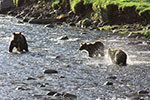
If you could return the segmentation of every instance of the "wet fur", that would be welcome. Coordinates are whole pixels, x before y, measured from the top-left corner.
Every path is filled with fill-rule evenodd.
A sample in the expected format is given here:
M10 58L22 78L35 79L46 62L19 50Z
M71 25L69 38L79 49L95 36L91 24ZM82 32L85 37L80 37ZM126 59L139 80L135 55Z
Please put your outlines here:
M25 36L20 32L14 32L11 37L9 45L9 52L12 52L14 47L18 50L16 51L23 52L25 50L27 53L28 51L28 46Z
M127 54L123 51L119 49L120 50L114 49L110 49L109 47L108 51L108 55L113 63L119 65L124 66L122 65L126 65L127 58Z
M99 55L104 56L104 44L100 41L96 40L98 41L86 43L81 43L80 46L79 50L85 50L89 53L89 57L99 56L97 55L101 54Z

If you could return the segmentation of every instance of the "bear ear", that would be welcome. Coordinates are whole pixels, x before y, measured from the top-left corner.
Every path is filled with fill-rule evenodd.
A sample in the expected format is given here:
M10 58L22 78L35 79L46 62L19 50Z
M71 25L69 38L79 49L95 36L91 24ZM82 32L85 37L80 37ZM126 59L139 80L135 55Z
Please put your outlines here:
M21 32L17 33L20 35L21 35Z
M14 35L16 35L15 31L13 34Z
M80 43L80 45L85 45L87 43Z

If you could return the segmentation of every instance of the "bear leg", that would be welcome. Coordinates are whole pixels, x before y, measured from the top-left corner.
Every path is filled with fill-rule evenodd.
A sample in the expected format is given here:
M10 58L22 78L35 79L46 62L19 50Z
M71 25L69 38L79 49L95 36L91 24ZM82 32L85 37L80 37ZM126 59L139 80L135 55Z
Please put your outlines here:
M9 52L13 52L12 51L15 46L15 42L13 41L12 40L9 46Z

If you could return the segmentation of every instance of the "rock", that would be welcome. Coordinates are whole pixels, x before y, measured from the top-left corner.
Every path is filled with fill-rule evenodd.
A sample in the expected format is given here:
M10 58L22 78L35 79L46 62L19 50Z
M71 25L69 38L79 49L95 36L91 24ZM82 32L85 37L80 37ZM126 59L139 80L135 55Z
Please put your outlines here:
M28 22L30 19L30 17L23 17L23 22Z
M50 85L48 83L44 83L39 86L41 87L46 87L46 85Z
M40 19L34 18L30 18L28 21L29 23L34 24L47 24L55 22L55 19Z
M73 99L77 98L77 96L69 93L62 93L62 96L66 98L70 98Z
M113 79L114 80L118 78L115 76L110 76L106 78L111 79Z
M138 45L144 43L141 41L132 41L127 44L129 45Z
M149 92L145 90L140 90L142 91L138 91L138 95L145 95L149 94Z
M98 19L94 21L91 23L95 26L93 27L97 27L100 22Z
M44 26L47 27L53 28L55 26L52 24L48 24Z
M36 80L36 79L32 77L28 77L27 80Z
M32 90L29 88L25 87L21 86L23 87L19 86L21 87L17 87L16 90Z
M3 14L7 13L10 9L15 8L15 5L13 4L13 0L0 0L0 13Z
M128 36L128 38L138 38L136 39L143 37L141 36L145 36L143 34L139 33L132 33L131 35L131 32Z
M45 87L47 86L43 84L41 85L39 86L41 87Z
M60 76L60 78L65 78L65 76Z
M113 83L108 81L103 84L105 85L113 85Z
M23 21L18 21L18 23L23 24Z
M45 74L49 74L58 73L56 70L48 69L49 70L45 70L44 73Z
M60 37L60 40L68 40L69 39L68 36L64 36Z
M77 25L73 22L70 22L69 24L70 26L74 26Z
M86 32L82 32L81 34L88 34Z
M53 91L49 91L47 94L47 95L52 96L60 96L61 94L57 92Z
M144 100L144 98L142 97L134 97L130 99L128 100Z
M57 56L54 58L58 59L62 57L61 56Z
M85 20L83 24L84 25L81 25L82 28L86 28L90 26L91 26L91 21L89 20Z

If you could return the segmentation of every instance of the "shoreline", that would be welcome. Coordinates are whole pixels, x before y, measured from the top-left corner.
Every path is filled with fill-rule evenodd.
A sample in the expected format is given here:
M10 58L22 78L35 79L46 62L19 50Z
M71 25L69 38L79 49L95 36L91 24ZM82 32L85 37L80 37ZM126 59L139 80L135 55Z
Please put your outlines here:
M89 16L89 14L93 13L93 10L91 9L91 5L84 5L84 10L86 7L87 11L83 12L82 10L81 12L82 4L81 4L77 6L81 6L80 9L75 7L76 13L75 13L71 10L69 5L66 2L66 5L60 4L53 5L53 7L49 6L51 5L51 2L45 2L37 1L39 2L34 2L30 4L26 4L11 10L7 13L7 14L23 20L23 22L28 22L32 24L44 24L48 27L55 27L55 25L59 25L63 23L64 22L71 26L82 27L80 28L96 29L102 31L107 31L119 34L128 34L128 37L140 39L145 39L149 40L150 36L150 25L145 22L142 21L142 23L137 22L129 24L124 22L122 23L118 21L118 23L116 20L118 19L113 20L114 15L110 15L112 16L112 20L108 22L102 22L96 18L94 19ZM117 22L116 23L114 22L115 20ZM130 9L133 7L129 8ZM114 6L113 4L112 6Z

